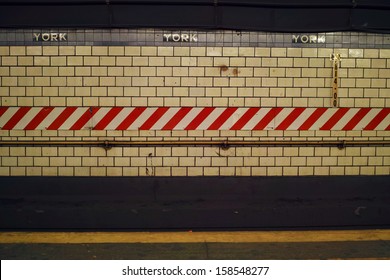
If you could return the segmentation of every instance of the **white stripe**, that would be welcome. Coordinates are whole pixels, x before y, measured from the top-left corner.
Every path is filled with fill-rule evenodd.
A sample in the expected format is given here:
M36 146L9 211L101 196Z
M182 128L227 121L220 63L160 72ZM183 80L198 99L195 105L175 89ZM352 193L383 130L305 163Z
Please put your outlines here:
M354 117L359 110L360 109L354 108L350 108L347 113L330 129L333 130L342 130L345 125Z
M388 114L376 128L375 130L385 130L390 124L390 114Z
M9 107L5 112L0 118L0 128L2 128L12 117L20 108L21 107Z
M46 118L42 120L42 122L38 125L36 129L40 129L44 130L48 128L53 122L65 109L66 108L60 107L55 107L46 117Z
M88 124L87 127L92 128L94 128L108 113L113 107L100 107L99 109L92 117L87 123Z
M295 108L283 108L279 114L267 125L271 127L273 128L271 129L276 129L290 114Z
M123 108L115 118L107 125L105 129L108 130L115 130L125 119L135 108Z
M336 113L337 109L338 108L328 108L317 121L313 124L309 130L320 130L321 127Z
M314 112L317 108L306 108L295 120L289 127L288 130L298 130L298 129Z
M247 123L243 126L242 130L253 130L253 129L264 117L271 109L272 108L260 108L260 109ZM267 128L264 129L267 130Z
M131 124L127 130L139 130L139 129L149 118L158 108L146 108L146 110L142 112L142 114Z
M13 130L23 130L31 121L40 111L43 108L41 107L34 107L30 109L14 127Z
M220 130L229 130L242 116L248 109L249 108L238 108L226 121L220 128Z
M180 108L175 107L173 108L169 108L168 111L167 110L156 123L152 126L151 130L161 130L173 117L180 109Z
M59 130L69 130L79 119L88 109L89 111L89 107L78 107L68 118L58 129Z
M370 110L358 123L353 130L363 130L373 119L380 111L380 109L370 109Z
M223 113L226 108L215 108L203 121L198 127L197 130L207 130L210 125Z
M181 121L176 125L175 130L184 130L200 113L204 108L202 107L193 107Z

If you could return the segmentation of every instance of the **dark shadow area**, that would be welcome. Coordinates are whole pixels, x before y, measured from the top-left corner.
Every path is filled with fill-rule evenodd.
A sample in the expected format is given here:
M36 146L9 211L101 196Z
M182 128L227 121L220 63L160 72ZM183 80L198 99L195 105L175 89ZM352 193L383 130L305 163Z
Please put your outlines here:
M390 226L390 176L340 176L316 177L311 177L0 177L0 230L47 230L51 231L82 230L177 230L197 229L208 230L228 229L232 230L271 229L340 228L382 228Z
M390 29L390 24L388 17L390 6L387 0L319 0L313 1L307 0L296 2L289 0L248 0L244 1L234 0L203 0L187 1L173 0L169 1L159 0L146 0L142 1L134 0L85 0L81 1L71 0L0 0L0 27L13 28L61 27L66 28L136 28L140 27L147 28L225 29L279 32L317 32L358 31L388 33Z

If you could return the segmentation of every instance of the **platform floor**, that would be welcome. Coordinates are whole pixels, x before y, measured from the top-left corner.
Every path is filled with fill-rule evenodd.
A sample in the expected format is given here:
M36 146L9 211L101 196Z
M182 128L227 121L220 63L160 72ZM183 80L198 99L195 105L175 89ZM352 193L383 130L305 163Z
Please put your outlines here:
M20 259L101 259L105 260L114 259L118 260L123 259L178 259L182 260L201 259L270 259L274 260L291 259L307 260L308 259L390 259L390 230L325 230L321 231L275 231L195 232L190 231L184 232L0 232L0 256L1 260Z

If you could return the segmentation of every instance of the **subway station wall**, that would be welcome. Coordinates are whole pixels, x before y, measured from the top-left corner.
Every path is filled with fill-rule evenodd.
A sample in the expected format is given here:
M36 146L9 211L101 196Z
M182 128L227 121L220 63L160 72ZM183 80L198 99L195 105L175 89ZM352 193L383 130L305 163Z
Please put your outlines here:
M282 140L307 141L358 140L371 141L390 140L390 35L362 33L278 34L255 32L216 31L201 32L197 31L125 30L21 30L1 29L0 35L0 136L2 141L42 140L52 141L93 140L169 141L192 140ZM390 146L322 147L303 146L297 147L231 147L226 150L218 147L187 146L115 147L109 150L98 147L8 146L0 145L0 176L300 176L323 175L390 175ZM340 54L338 108L332 108L333 63L330 59L331 54Z

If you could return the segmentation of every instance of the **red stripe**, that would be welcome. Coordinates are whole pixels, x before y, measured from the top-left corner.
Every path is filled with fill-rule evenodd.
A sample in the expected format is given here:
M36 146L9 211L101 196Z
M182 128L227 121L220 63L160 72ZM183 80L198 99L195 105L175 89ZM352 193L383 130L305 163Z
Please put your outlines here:
M213 107L206 107L197 115L185 129L186 130L194 130L208 117L215 108Z
M259 122L253 129L254 130L263 130L282 110L284 108L272 108Z
M387 131L390 130L390 124L385 130Z
M43 107L39 112L27 125L24 129L25 130L34 130L50 113L55 108L53 107Z
M96 130L104 130L109 123L122 111L123 107L114 107L109 110L109 112L99 121L101 122L97 123L93 129Z
M180 121L190 112L192 108L188 107L182 107L169 121L162 129L163 130L173 130Z
M302 114L305 109L306 108L296 108L278 125L280 126L276 127L276 130L284 130L288 129L289 126Z
M127 130L130 125L146 110L146 107L138 107L136 108L130 112L130 113L121 123L116 129L117 130Z
M96 108L90 107L73 125L70 129L71 130L81 130L86 124L100 108Z
M327 108L317 108L310 116L298 129L299 130L309 130L312 126L327 110Z
M207 130L218 130L230 117L237 109L236 107L232 107L230 108L226 108L218 118L209 126Z
M374 130L387 116L390 112L390 108L383 108L373 119L363 130Z
M0 117L7 111L8 107L0 107Z
M147 130L151 129L156 122L170 109L167 107L160 107L151 115L139 129L142 130Z
M342 130L353 130L358 123L368 114L371 109L369 108L361 108L350 121L346 124Z
M17 111L11 118L3 127L2 129L5 130L10 130L14 128L17 124L28 112L31 108L32 107L20 107Z
M320 129L321 130L331 130L336 124L349 110L349 108L339 108L333 115Z
M62 125L73 113L77 108L78 107L67 107L61 113L52 123L47 129L48 130L55 130L59 129Z
M253 108L249 108L244 114L230 129L231 130L239 130L243 128L253 117L260 109L260 108L251 107Z

